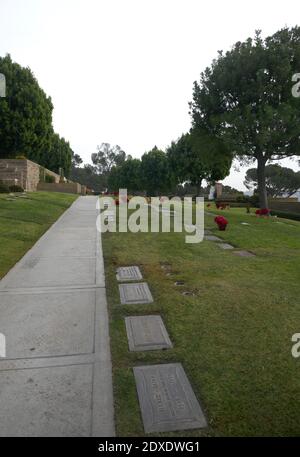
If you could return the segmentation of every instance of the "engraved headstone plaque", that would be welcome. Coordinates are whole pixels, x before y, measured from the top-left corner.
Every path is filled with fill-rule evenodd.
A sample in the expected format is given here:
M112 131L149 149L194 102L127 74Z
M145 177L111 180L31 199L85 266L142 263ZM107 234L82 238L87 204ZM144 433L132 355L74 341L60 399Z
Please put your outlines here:
M127 334L130 351L144 351L166 349L171 348L172 344L161 317L157 315L150 315L146 316L136 316L126 317L125 320Z
M206 420L196 397L181 364L176 363L172 364L166 364L135 367L134 372L144 427L146 433L161 432L166 432L199 428L203 428L207 426Z
M218 245L221 249L228 250L233 249L235 248L231 245L227 243L219 243Z
M120 298L122 304L139 304L152 303L153 299L147 283L132 283L130 284L123 284L119 285Z
M138 280L136 281L143 279L142 275L138 266L128 266L126 267L121 267L117 269L117 272L116 277L118 281L125 281Z
M204 240L211 241L219 241L217 242L223 241L222 239L216 236L212 235L205 235L204 238Z
M253 257L256 255L248 251L242 250L239 251L233 251L233 255L234 254L241 257Z

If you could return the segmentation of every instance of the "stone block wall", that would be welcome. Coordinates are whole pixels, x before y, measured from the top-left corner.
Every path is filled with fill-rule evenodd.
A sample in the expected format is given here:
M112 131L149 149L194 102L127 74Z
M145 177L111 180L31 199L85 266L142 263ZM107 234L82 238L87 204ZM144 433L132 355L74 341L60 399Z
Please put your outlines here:
M24 190L29 191L36 191L39 183L41 174L41 170L43 170L42 173L53 176L57 184L61 180L59 175L49 170L45 169L37 164L29 160L25 159L0 159L0 181L2 181L8 186L16 184L21 186Z
M27 167L26 184L27 185L23 188L28 191L35 191L37 190L37 186L40 180L40 166L37 164L31 161L27 160L25 160Z
M37 187L38 192L39 191L58 192L66 193L81 194L82 194L82 186L78 183L72 183L74 182L66 183L50 183L40 182Z

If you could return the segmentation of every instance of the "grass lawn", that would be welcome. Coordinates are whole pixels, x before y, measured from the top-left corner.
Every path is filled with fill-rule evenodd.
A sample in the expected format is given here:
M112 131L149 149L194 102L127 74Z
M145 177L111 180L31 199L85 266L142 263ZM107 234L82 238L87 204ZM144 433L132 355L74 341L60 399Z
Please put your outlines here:
M181 362L204 410L209 424L208 429L171 433L167 436L221 436L300 435L300 359L294 359L291 354L291 335L300 332L299 282L300 276L300 223L284 219L259 219L252 215L247 215L244 208L217 212L228 217L229 223L226 232L217 232L212 215L205 215L205 226L236 247L249 250L257 255L250 258L239 258L229 251L223 251L213 242L207 241L197 244L184 244L184 234L118 233L104 233L103 237L113 363L116 423L118 436L144 436L132 368L136 365L176 362ZM173 350L129 353L124 322L124 316L159 313L162 317L174 346ZM120 305L115 268L128 265L139 265L154 297L154 303L149 305ZM170 264L172 276L168 276L161 266L165 262ZM179 288L173 284L177 280L185 280L185 286ZM182 296L182 290L195 292L195 296ZM246 221L251 225L241 225Z
M77 197L77 195L48 192L27 193L27 198L16 197L12 202L12 197L6 194L0 194L0 278L2 278L10 269L73 202Z

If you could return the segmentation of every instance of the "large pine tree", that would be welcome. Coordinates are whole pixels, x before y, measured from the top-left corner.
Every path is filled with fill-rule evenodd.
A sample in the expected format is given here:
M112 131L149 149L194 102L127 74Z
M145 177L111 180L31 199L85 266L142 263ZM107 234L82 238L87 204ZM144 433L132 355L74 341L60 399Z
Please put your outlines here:
M285 28L262 40L260 32L257 32L255 38L236 43L231 50L225 53L219 52L218 58L201 75L200 82L194 82L193 100L191 104L191 112L194 126L207 129L213 134L226 141L235 156L245 163L257 162L258 189L261 207L268 207L265 179L265 166L268 161L300 154L300 98L293 96L292 89L294 82L293 76L300 71L300 27L295 27L291 29Z

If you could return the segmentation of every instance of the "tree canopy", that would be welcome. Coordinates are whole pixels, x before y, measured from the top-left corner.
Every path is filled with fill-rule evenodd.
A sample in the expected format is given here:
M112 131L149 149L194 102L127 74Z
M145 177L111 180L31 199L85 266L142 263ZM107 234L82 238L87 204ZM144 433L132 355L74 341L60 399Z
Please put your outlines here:
M300 69L300 27L286 28L263 40L259 31L255 34L255 38L236 43L231 50L224 54L221 50L217 59L201 75L200 82L194 82L193 100L190 104L193 126L206 129L219 138L225 141L233 154L246 163L257 161L258 181L258 187L261 207L268 207L265 183L265 166L268 160L274 160L300 154L300 98L292 96L292 77Z
M37 80L32 72L29 68L24 68L12 61L10 54L5 57L0 57L0 73L5 74L6 84L6 96L0 99L0 158L14 158L19 155L23 155L29 159L58 173L59 168L63 168L67 176L71 165L72 151L68 142L53 131L52 120L53 105L51 100L40 87Z
M141 161L138 159L132 159L131 157L121 164L112 168L108 179L108 186L109 190L113 191L117 191L122 188L126 189L130 192L134 192L138 191L143 190L143 185L141 177Z
M69 178L74 181L84 185L91 189L95 190L96 192L100 192L106 190L107 181L107 177L103 175L99 175L96 168L90 164L86 164L82 167L77 166L74 160L70 172Z
M186 181L197 188L197 193L200 193L201 184L204 179L208 182L214 182L218 180L223 179L229 174L232 160L232 155L223 142L217 138L202 130L195 128L191 132L181 136L177 142L173 142L166 152L168 156L172 170L180 185Z
M94 165L97 169L99 174L108 174L111 170L113 166L117 166L122 164L126 159L126 153L118 145L112 146L108 143L103 143L99 146L97 146L97 152L92 154L91 158Z
M174 186L175 182L175 178L171 170L170 164L167 156L165 152L159 149L155 146L152 150L144 154L143 155L141 161L141 172L143 187L147 192L147 195L151 196L155 196L165 192L170 192L170 189Z
M300 171L296 172L291 169L286 167L282 167L277 164L271 164L266 166L265 170L266 182L266 188L268 193L271 197L290 196L297 192L300 188ZM258 183L257 170L258 169L252 168L247 170L244 183L247 188L256 192L257 187Z
M62 138L57 134L53 133L50 139L50 146L48 152L45 156L43 160L43 165L47 168L59 174L59 170L61 167L64 171L64 173L68 178L70 171L71 165L74 154L70 146L69 142Z
M5 58L0 58L0 73L4 73L6 80L6 97L0 99L0 158L13 158L17 155L23 155L43 165L43 156L45 151L49 149L50 145L50 139L53 131L52 124L52 114L53 106L51 100L40 87L30 68L22 68L18 63L13 63L11 58L8 54Z

